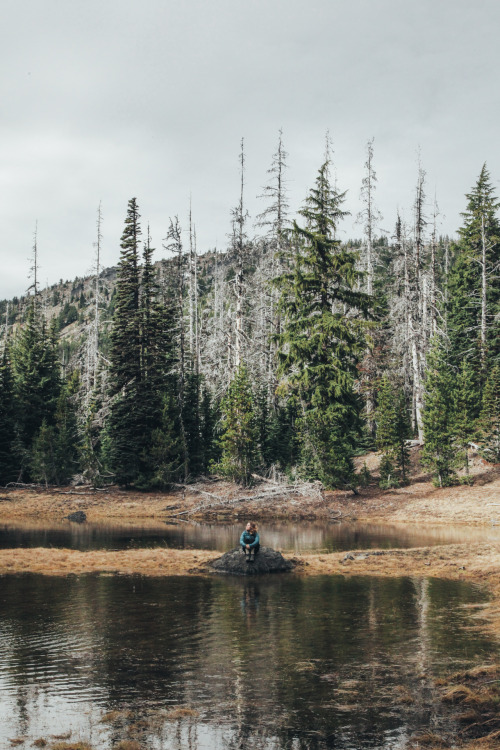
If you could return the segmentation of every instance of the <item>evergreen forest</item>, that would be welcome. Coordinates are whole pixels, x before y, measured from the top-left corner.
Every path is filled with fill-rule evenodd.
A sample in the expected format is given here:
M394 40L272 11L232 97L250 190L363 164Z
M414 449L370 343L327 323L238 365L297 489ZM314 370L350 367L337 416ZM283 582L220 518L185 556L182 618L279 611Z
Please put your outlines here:
M373 140L367 144L364 176L361 186L360 239L340 240L346 212L340 177L334 180L331 148L327 139L324 159L296 217L290 214L287 192L287 156L281 133L262 193L262 213L251 222L245 203L245 155L242 141L239 159L240 189L228 222L225 250L198 252L194 220L182 227L176 215L167 220L159 258L135 196L125 206L119 264L114 270L101 268L102 213L97 211L94 275L41 290L38 278L38 246L35 234L30 288L23 298L0 302L3 325L0 347L0 483L66 484L77 477L98 487L109 483L141 490L161 490L214 474L246 486L261 475L320 481L327 488L356 489L370 480L368 470L355 471L354 458L374 449L381 452L380 483L385 489L407 482L411 440L422 445L421 458L439 487L469 480L469 455L472 448L490 462L500 462L500 228L497 197L486 165L480 165L464 198L461 224L454 239L439 234L439 207L427 199L425 170L416 169L414 200L406 220L395 212L391 234L380 230Z

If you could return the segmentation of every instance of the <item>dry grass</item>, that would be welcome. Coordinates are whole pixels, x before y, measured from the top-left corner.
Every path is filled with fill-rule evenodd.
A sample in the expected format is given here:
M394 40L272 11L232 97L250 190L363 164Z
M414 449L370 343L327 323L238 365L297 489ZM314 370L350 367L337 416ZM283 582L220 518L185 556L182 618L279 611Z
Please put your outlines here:
M143 750L143 746L135 740L122 740L113 746L113 750Z
M125 720L130 717L130 711L124 711L114 710L109 712L108 712L101 717L100 723L112 723Z
M166 717L169 720L176 720L186 718L195 718L199 717L199 713L197 710L187 707L177 707L167 712Z
M43 748L46 747L48 743L46 739L42 738L38 738L32 743L34 747L39 747Z
M92 746L89 743L81 741L71 742L66 742L62 741L54 743L50 746L50 750L93 750Z
M434 733L428 732L422 732L412 736L413 742L417 744L412 746L426 748L429 750L436 750L449 747L449 744L446 739Z
M183 575L194 572L198 574L209 561L221 555L217 552L201 550L141 549L118 551L95 550L83 552L75 550L43 548L17 548L19 549L0 550L0 574L29 572L47 575L60 575L94 573L137 574L150 576Z

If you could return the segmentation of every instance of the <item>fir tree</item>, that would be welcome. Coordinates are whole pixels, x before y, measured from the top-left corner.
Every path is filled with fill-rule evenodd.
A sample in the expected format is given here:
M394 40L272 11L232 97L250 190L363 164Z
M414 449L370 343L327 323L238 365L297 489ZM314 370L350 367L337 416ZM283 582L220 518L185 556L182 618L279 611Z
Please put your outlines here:
M131 484L138 476L140 472L139 461L144 445L145 436L138 422L137 405L137 394L140 389L141 371L141 350L139 302L140 298L139 265L138 259L140 235L140 219L136 198L129 201L124 231L121 240L121 253L118 268L113 325L111 337L110 394L113 398L111 405L108 428L110 440L110 462L117 481L126 485Z
M453 431L456 444L460 451L461 458L460 464L465 467L466 475L469 476L469 462L468 457L469 443L477 437L477 429L476 422L479 410L478 391L474 368L470 360L464 359L459 371L454 392L454 424Z
M46 486L57 483L56 473L57 471L56 448L56 437L54 425L48 425L44 418L33 443L30 458L31 469L30 472L31 476L35 481L44 483Z
M470 193L466 194L468 205L463 215L464 223L459 231L460 239L453 249L456 259L448 280L448 328L451 345L452 362L458 366L464 357L475 361L476 367L484 372L488 361L493 363L500 354L500 347L498 313L500 309L500 284L497 270L500 259L500 223L497 216L497 210L500 204L496 198L487 168L484 164L479 177Z
M18 474L18 463L15 449L16 439L16 404L14 396L14 383L10 355L10 347L6 342L0 361L0 485L5 485L9 482L15 481Z
M33 442L38 435L43 422L48 427L54 425L56 409L61 387L60 368L57 356L56 329L54 325L48 330L37 298L32 298L28 307L25 325L14 344L13 351L13 363L15 390L18 411L19 429L19 443L22 454L22 466L28 470L29 477L30 453Z
M179 427L177 403L176 395L171 391L164 396L159 425L151 433L151 443L146 461L150 463L149 479L147 484L148 488L167 489L178 479L183 467L182 452L179 435Z
M394 458L395 448L397 441L395 429L396 421L396 407L394 399L394 393L391 384L387 375L382 378L378 392L378 407L375 415L376 423L376 444L377 448L382 454L380 469L381 486L388 487L392 486L391 479L394 473Z
M204 463L201 428L200 399L200 388L201 380L200 375L195 372L187 373L184 394L183 417L186 441L186 446L189 463L189 474L193 477L199 476L204 471Z
M117 277L114 309L113 328L111 336L111 351L110 386L112 395L119 393L124 388L128 388L140 379L140 364L141 360L140 341L139 297L140 284L139 279L139 247L141 231L137 200L134 198L129 201L124 230L121 239L121 251Z
M375 414L377 427L376 440L377 447L382 453L382 457L380 473L382 482L387 486L394 483L394 472L396 468L400 471L402 480L405 482L409 460L409 454L406 443L409 433L409 422L407 414L404 393L401 387L397 392L391 383L388 375L384 375L380 382L378 393L378 406Z
M423 412L424 444L422 455L422 462L430 468L434 475L437 484L441 487L451 484L453 472L452 466L455 455L455 451L453 443L454 431L453 396L454 379L446 355L446 351L435 338L427 360L427 368L425 382L425 407Z
M78 447L79 439L76 412L74 401L79 385L78 377L76 372L61 389L57 404L55 416L55 445L54 454L56 465L54 477L57 484L66 484L77 471L79 467L79 454Z
M242 485L251 485L252 474L261 462L258 447L258 430L253 398L248 373L244 365L240 365L230 385L227 393L222 403L222 431L220 442L222 453L220 461L217 465L213 467L216 472Z
M200 421L202 457L202 472L207 473L211 464L216 464L220 457L215 433L218 414L217 404L213 402L209 389L204 387L202 393L200 408Z
M410 453L407 445L407 441L411 435L411 427L404 390L400 388L398 393L395 398L396 408L395 435L396 440L395 445L395 463L400 472L402 481L406 482L410 464Z
M302 445L301 472L308 477L321 479L327 486L352 486L354 470L351 458L356 438L361 428L361 400L354 387L359 359L366 345L364 333L365 327L361 317L368 312L370 303L367 295L357 290L360 276L356 269L357 256L353 251L342 246L336 236L337 223L346 214L340 209L345 196L332 188L329 175L329 155L319 171L315 187L311 191L301 212L306 222L304 228L294 223L296 250L293 269L277 278L275 282L281 293L279 306L283 316L283 331L277 338L279 346L279 372L283 377L281 391L295 399L299 412L298 426Z
M500 462L500 365L495 365L489 373L484 389L481 410L479 421L479 426L483 448L483 454L487 460L497 463Z

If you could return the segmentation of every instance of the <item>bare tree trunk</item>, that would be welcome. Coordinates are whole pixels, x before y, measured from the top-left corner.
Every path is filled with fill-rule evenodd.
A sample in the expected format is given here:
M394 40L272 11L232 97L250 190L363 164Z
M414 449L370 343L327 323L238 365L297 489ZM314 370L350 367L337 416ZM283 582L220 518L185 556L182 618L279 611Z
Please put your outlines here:
M195 354L195 372L198 374L200 370L200 342L199 325L198 302L198 270L197 253L196 230L194 226L193 237L193 251L194 255L193 259L194 271L194 301L194 332Z
M35 223L35 228L33 237L32 258L32 264L30 267L30 276L33 280L32 284L28 288L27 292L33 290L34 295L37 299L39 293L38 282L38 256L37 233L37 220Z
M94 358L93 377L93 388L95 389L97 384L99 348L99 333L100 319L99 314L100 292L100 260L102 236L101 230L102 220L102 210L100 201L98 208L97 224L96 255L96 263L95 286L94 295L95 293L94 321L93 340L94 338L93 346L95 354Z
M481 360L484 365L486 359L487 343L487 254L487 244L484 219L484 213L481 218L481 319L480 334L481 356Z
M177 400L178 404L181 439L184 467L184 476L186 482L189 474L189 460L186 435L183 414L185 383L185 368L186 356L184 314L185 264L181 235L181 230L177 215L174 221L170 220L170 224L167 236L167 244L165 248L177 256L177 304L179 320L179 354Z
M245 240L244 226L246 218L243 199L244 193L244 139L242 138L241 142L240 165L241 172L240 195L240 199L237 207L234 213L234 232L233 232L236 255L235 288L236 303L235 318L235 358L234 365L237 370L240 366L242 361L243 343L243 323L244 289L243 277L244 271L244 262Z
M437 228L438 206L435 198L434 204L433 225L433 229L431 241L430 283L430 308L431 312L430 327L431 336L434 336L437 332L437 291L436 268L437 233Z

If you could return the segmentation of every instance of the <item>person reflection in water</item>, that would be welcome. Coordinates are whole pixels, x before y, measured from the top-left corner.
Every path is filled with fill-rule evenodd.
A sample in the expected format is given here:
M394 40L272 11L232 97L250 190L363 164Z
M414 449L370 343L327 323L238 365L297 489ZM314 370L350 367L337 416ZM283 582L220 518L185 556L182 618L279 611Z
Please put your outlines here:
M242 533L240 539L240 545L246 556L246 561L249 562L254 561L255 557L259 550L260 546L260 540L256 524L253 522L248 522L245 529Z
M242 612L245 617L247 625L250 625L254 623L257 617L259 608L259 598L260 594L258 585L253 581L245 581L244 590L243 588L241 603L241 608Z

